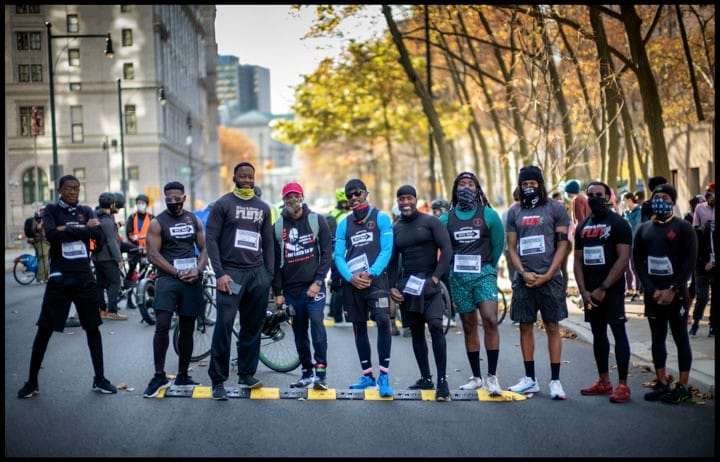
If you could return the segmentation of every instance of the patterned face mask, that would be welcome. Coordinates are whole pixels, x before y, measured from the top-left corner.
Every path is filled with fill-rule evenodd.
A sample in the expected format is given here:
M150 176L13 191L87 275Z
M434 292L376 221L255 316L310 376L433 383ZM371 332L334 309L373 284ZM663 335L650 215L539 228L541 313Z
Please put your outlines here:
M658 218L662 220L667 219L671 214L672 216L673 206L672 202L665 200L661 198L654 198L651 202L651 208L654 215Z

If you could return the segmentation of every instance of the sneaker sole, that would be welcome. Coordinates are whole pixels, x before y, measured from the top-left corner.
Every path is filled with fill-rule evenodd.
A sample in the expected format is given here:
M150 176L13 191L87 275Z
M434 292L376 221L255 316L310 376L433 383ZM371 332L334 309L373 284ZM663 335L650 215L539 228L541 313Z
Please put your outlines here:
M33 397L39 394L39 391L34 391L26 395L20 396L17 397L20 399L28 399Z
M313 389L321 391L326 391L328 390L328 386L317 383L316 382L313 386Z
M115 394L118 392L116 391L111 391L107 390L97 387L93 387L92 390L103 394Z
M156 390L153 394L143 394L143 397L146 398L153 398L157 397L161 390L164 389L168 388L170 386L169 382L168 384L163 385Z
M609 401L613 403L617 403L619 404L626 403L631 400L629 398L623 400L619 400L610 398Z
M601 393L597 393L591 392L589 393L582 390L580 391L581 395L586 396L600 396L611 395L612 393L612 391L605 392Z
M540 391L539 387L534 387L536 388L531 388L520 390L513 390L512 388L508 388L508 391L521 394L529 394L540 393Z
M567 398L567 396L566 396L554 395L556 396L551 396L551 399L554 400L566 400Z
M441 402L447 402L451 401L450 395L446 397L436 397L436 401Z
M228 396L218 397L213 396L212 399L218 401L223 401L228 400Z

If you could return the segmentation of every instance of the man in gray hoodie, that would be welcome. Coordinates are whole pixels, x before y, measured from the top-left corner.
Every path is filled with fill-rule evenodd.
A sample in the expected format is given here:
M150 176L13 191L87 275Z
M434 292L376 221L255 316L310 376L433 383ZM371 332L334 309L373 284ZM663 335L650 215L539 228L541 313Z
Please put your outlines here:
M108 192L104 192L99 197L99 206L97 213L104 236L101 242L96 243L96 249L93 253L93 259L98 285L98 301L102 307L100 314L102 319L117 320L127 320L128 316L118 313L117 305L121 286L121 280L120 265L122 265L122 256L120 250L118 229L113 216L117 211L115 194ZM105 307L104 296L105 289L108 293L108 301Z

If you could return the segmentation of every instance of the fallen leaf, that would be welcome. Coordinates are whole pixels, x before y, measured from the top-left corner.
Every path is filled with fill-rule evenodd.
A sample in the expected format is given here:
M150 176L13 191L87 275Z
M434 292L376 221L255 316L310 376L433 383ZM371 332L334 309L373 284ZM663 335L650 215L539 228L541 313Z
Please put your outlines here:
M122 390L124 390L128 388L128 385L124 383L122 383L117 386L117 389Z

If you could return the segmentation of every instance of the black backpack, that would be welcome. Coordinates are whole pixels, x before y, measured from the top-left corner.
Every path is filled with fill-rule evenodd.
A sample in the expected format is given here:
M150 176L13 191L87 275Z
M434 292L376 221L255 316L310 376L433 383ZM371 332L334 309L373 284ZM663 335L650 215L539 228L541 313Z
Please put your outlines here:
M24 223L24 233L27 239L34 239L35 237L36 224L34 216L33 217L27 218Z

